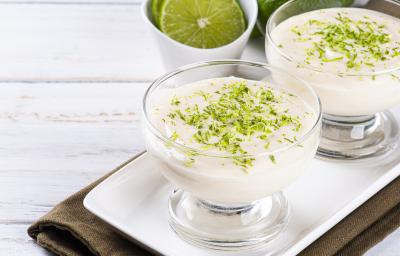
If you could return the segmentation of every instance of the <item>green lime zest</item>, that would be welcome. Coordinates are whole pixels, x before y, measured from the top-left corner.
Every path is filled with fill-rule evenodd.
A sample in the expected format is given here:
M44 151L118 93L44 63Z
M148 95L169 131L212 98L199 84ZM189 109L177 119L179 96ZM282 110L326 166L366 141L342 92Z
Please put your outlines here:
M201 149L214 149L234 155L232 158L233 163L245 169L251 167L255 159L251 157L247 157L248 151L242 146L256 137L264 143L264 148L268 149L272 135L283 127L290 127L294 132L298 132L302 126L298 116L290 115L287 109L283 110L279 108L279 103L283 101L282 95L286 95L290 97L297 97L290 93L283 93L279 95L271 88L266 86L258 86L252 91L245 81L224 84L212 98L210 94L198 90L189 97L201 97L205 103L202 107L192 101L184 102L184 99L175 96L171 102L171 109L167 116L169 122L183 122L185 125L196 128L191 138L195 142L199 144ZM285 142L294 143L297 137L290 139L283 134ZM186 106L184 110L175 103L180 102ZM172 137L178 138L177 133Z
M391 34L388 33L385 25L371 20L368 16L358 20L349 18L343 12L338 12L334 21L318 20L312 19L300 26L296 25L291 30L296 36L296 42L302 42L310 40L310 36L317 41L310 47L305 49L307 57L304 62L309 65L311 59L321 60L321 65L325 62L330 62L345 61L347 69L353 69L358 70L364 66L373 68L375 62L383 62L394 58L400 56L400 47L391 45L392 39ZM339 56L335 57L328 57L328 51ZM302 37L303 34L307 34L306 38Z

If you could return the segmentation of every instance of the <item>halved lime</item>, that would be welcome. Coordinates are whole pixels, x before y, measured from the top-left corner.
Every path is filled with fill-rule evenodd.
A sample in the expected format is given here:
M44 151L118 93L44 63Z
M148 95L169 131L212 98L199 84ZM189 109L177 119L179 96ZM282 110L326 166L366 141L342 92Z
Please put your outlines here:
M156 26L159 27L159 20L160 12L162 5L164 1L165 0L152 0L152 7L151 5L153 19Z
M177 41L190 46L198 48L216 48L227 44L238 38L246 30L246 20L243 12L239 4L234 0L163 0L159 18L159 26L162 32Z

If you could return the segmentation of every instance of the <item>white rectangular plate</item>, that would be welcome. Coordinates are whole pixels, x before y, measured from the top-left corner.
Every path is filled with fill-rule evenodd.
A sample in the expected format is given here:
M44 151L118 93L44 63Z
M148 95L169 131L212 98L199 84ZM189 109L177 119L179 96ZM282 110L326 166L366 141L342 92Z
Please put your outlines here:
M314 160L310 169L306 174L285 190L291 209L291 215L287 230L277 239L261 250L246 253L246 255L270 255L269 251L278 251L278 255L295 255L305 248L377 192L400 175L400 160L398 156L394 161L389 164L372 167L364 167ZM243 255L244 252L221 252L198 248L184 242L171 231L168 225L168 198L173 189L172 185L162 177L159 170L163 167L157 165L157 161L152 161L152 157L145 153L111 176L96 187L85 198L84 205L88 210L114 227L133 241L162 255L173 256L234 255ZM400 120L400 108L394 111L398 120Z

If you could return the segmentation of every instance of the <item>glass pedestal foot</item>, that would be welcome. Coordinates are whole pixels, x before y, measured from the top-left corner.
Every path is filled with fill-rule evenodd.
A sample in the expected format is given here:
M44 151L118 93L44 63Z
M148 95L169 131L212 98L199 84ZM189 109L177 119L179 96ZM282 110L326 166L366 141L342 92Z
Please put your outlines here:
M169 203L170 223L171 228L183 239L188 242L201 247L223 250L230 250L247 249L261 246L277 237L283 231L287 224L289 211L288 204L284 195L280 192L266 198L259 200L247 205L223 205L199 199L181 190L177 190L172 193Z
M322 135L321 142L318 149L317 156L324 159L337 160L352 160L356 162L385 157L391 153L399 145L399 129L396 121L394 117L388 110L374 115L368 116L346 117L324 114L322 124Z

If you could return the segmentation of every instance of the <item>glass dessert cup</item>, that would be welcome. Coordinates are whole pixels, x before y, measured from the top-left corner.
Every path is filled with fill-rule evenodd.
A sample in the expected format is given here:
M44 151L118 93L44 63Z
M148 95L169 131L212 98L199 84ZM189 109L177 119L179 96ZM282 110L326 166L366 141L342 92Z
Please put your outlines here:
M293 0L283 5L272 14L268 22L266 30L266 52L268 64L284 68L289 72L308 82L317 92L321 100L323 112L322 129L322 137L317 153L319 157L329 160L351 160L351 162L356 163L385 158L389 159L388 155L398 146L399 136L399 129L395 119L388 109L400 103L400 65L368 72L335 73L305 65L286 54L283 46L277 43L273 33L274 29L282 22L296 15L319 9L318 7L307 4L308 0ZM389 0L382 0L378 6L374 1L364 2L364 6L355 1L355 7L365 9L372 9L390 15L400 12L400 3ZM332 7L338 7L338 1L332 0Z
M153 83L145 94L143 102L143 127L147 150L163 165L162 174L178 188L171 194L169 202L170 226L181 238L197 246L223 250L233 250L256 247L264 244L278 236L287 225L289 214L289 207L285 197L281 190L302 175L315 155L319 143L321 119L320 103L318 97L311 87L302 81L279 69L263 64L240 61L228 60L207 62L186 66L163 76ZM212 153L183 145L167 137L157 127L150 113L152 106L158 102L164 90L183 86L200 80L230 76L259 81L267 81L289 90L300 97L315 112L312 116L312 127L293 144L281 147L277 150L256 155L231 155L224 153ZM252 159L253 165L246 173L231 160L238 159ZM274 161L270 161L273 155Z

